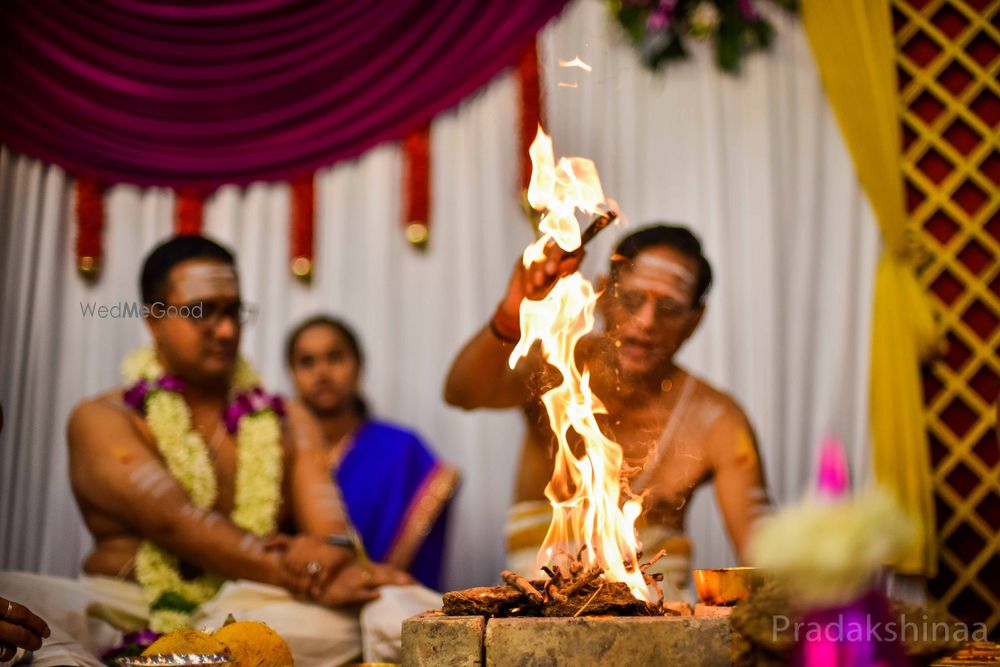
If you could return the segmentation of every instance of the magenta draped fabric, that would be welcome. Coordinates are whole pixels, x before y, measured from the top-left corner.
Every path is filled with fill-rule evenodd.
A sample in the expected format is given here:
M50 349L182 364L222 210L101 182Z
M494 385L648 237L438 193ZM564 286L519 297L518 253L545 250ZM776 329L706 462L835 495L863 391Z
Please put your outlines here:
M244 184L259 180L282 180L359 154L382 141L399 138L461 100L514 61L529 39L567 3L559 0L1 0L0 11L0 140L12 149L109 182L211 188L228 183Z

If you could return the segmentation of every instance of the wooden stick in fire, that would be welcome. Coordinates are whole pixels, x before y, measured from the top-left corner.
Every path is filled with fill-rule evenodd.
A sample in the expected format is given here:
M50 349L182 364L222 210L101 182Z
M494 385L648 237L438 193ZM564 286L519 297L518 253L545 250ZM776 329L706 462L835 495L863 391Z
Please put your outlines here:
M508 570L501 571L501 578L509 585L517 589L534 602L539 603L543 602L543 596L527 579Z
M563 595L570 596L584 589L603 574L603 568L599 565L594 565L593 567L582 574L567 586L560 591Z
M581 242L579 247L573 252L578 253L604 229L618 217L618 213L613 210L600 206L604 210L595 218L590 223L581 233ZM545 247L550 248L554 247L556 244L554 240L550 239Z
M581 234L581 241L580 248L585 247L593 238L617 218L617 214L614 210L608 209L592 221L588 226Z

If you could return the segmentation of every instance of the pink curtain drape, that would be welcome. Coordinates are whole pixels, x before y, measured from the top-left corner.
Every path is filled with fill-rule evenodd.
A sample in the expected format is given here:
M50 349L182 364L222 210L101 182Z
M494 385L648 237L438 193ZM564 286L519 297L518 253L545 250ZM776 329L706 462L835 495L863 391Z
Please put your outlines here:
M376 2L333 0L8 0L0 4L0 140L14 150L103 181L211 189L226 183L244 184L259 180L283 180L361 153L382 141L401 138L485 83L500 70L514 63L528 41L568 0L383 0Z

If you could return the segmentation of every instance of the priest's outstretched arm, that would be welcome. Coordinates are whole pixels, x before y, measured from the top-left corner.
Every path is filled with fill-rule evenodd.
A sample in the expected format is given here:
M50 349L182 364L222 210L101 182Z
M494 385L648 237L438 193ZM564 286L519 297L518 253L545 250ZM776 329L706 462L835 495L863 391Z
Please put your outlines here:
M467 409L520 407L532 397L528 377L541 368L541 358L536 348L530 358L521 363L513 370L509 368L508 359L520 335L519 324L520 304L523 299L542 299L559 279L577 270L583 257L583 252L566 253L554 245L549 248L547 259L532 264L527 270L519 258L516 263L504 295L489 323L475 334L463 347L453 362L446 379L444 397L448 404Z

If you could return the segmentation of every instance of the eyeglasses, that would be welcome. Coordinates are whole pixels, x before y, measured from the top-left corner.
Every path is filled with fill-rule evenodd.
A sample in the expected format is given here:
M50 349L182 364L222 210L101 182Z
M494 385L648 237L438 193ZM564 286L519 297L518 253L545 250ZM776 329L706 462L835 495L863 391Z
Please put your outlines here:
M189 320L197 327L204 330L211 330L224 319L231 319L236 324L241 326L252 322L257 314L257 307L240 301L228 302L199 301L194 303L174 307L179 316Z
M654 300L654 317L660 321L672 321L687 314L691 310L691 306L670 297L663 297L655 298L645 290L625 290L615 285L611 291L611 295L619 305L631 314L636 314L642 309L648 300Z

